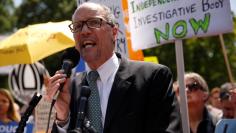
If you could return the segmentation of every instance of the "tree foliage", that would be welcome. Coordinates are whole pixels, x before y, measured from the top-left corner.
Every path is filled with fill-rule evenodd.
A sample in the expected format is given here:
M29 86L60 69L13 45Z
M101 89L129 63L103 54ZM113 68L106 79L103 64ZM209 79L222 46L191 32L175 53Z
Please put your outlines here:
M17 28L21 28L26 26L30 24L42 23L45 22L54 21L54 22L58 21L71 20L71 17L76 7L76 1L74 0L69 1L67 0L23 0L22 4L16 9L15 14L17 17L17 21L16 26Z
M1 24L0 29L0 34L4 34L3 33L5 34L13 30L14 28L14 23L16 18L15 18L13 14L14 8L14 4L12 0L1 0L0 3L0 26Z

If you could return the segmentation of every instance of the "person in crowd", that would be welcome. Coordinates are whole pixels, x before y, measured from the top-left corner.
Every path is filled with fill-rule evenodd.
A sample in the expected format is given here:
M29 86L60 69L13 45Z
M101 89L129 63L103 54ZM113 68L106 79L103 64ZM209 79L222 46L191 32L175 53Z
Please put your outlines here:
M221 89L218 87L213 88L210 92L209 98L208 100L207 109L212 116L214 116L213 119L214 124L216 124L221 118L222 120L223 114L222 107L220 99L220 93Z
M16 106L13 98L9 90L1 88L0 89L0 122L5 123L14 122L12 121L17 122L21 121L20 120L20 116L19 112L16 108Z
M186 85L187 100L189 116L190 128L191 133L214 133L215 127L212 116L207 109L206 105L208 98L209 93L208 86L206 82L202 76L197 73L191 72L184 74L185 87Z
M224 90L228 90L231 96L231 100L234 107L235 109L236 107L236 83L231 83L227 82L225 83L220 87Z
M76 44L76 48L86 63L88 67L81 82L76 88L77 92L80 89L79 86L87 85L91 88L91 93L88 99L86 114L86 118L91 121L91 125L100 133L171 133L182 133L181 120L179 106L174 92L172 88L172 75L168 67L163 65L138 61L132 61L127 59L118 53L114 53L116 40L118 29L114 17L109 8L103 5L89 2L80 5L75 11L72 18L72 23L69 27L73 33ZM63 90L60 94L55 104L56 114L56 119L52 132L65 132L74 128L76 121L75 117L77 113L76 110L76 93L70 92L69 86L71 80L64 78L67 76L61 71L57 71L56 74L49 79L49 84L47 88L47 99L50 100L55 94L61 83L65 83ZM92 79L94 75L98 79ZM94 103L94 102L96 102L96 108ZM97 109L92 111L93 108Z
M236 118L235 111L236 113L236 91L235 84L228 83L224 83L221 87L220 100L222 105L223 117L225 119L231 119Z
M212 89L209 96L208 103L214 107L218 109L221 109L222 107L220 100L220 93L221 89L218 87L216 87Z

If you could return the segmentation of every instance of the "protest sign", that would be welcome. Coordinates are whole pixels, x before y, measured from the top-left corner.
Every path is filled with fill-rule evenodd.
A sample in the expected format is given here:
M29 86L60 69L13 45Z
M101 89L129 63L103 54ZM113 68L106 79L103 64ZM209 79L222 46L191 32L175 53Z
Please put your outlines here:
M5 124L5 123L0 122L0 133L15 133L19 123L17 122L10 122ZM32 133L33 131L33 124L27 123L24 129L24 133Z
M48 121L49 117L50 108L51 106L51 102L48 101L44 99L42 99L39 103L35 109L35 114L34 112L35 116L34 115L35 119L35 127L36 133L45 133L48 125L49 123L49 132L51 131L53 124L53 123L55 119L55 114L56 112L54 108L52 108L52 112L50 116L50 121ZM43 86L43 89L42 92L44 96L46 93L46 86Z
M229 0L166 0L128 0L130 23L131 36L132 44L134 50L141 49L149 48L153 47L179 39L189 38L195 36L203 36L216 35L220 33L224 33L232 31L233 27L232 22L232 18L230 8L230 4Z
M25 105L27 105L34 94L36 92L41 92L43 88L44 81L45 79L44 78L48 76L48 72L44 66L41 63L37 62L33 64L22 64L14 65L14 66L11 72L9 73L8 78L8 82L10 90L14 97L15 98L21 103L22 103Z

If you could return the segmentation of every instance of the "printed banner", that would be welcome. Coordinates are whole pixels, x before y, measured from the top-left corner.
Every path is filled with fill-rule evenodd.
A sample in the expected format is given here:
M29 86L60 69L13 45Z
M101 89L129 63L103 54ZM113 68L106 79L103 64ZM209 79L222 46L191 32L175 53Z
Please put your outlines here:
M189 38L195 36L199 37L204 36L216 35L222 33L230 32L233 30L232 17L230 8L230 4L229 0L128 0L129 14L129 22L131 33L132 46L134 50L140 49L144 49L154 47L166 43L174 41L176 39L182 39Z
M15 133L17 128L18 128L18 123L16 122L10 122L6 124L5 124L1 122L0 123L0 133ZM24 133L33 133L33 124L31 124L27 123L24 129Z

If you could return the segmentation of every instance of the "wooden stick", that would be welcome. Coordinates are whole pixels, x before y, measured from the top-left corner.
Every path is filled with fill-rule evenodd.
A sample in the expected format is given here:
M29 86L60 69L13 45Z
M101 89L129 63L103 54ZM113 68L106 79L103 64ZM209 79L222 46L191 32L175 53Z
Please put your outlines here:
M226 65L229 78L230 82L233 83L234 83L234 79L233 78L231 69L229 63L227 55L225 46L223 36L222 34L219 34L219 36L221 44L223 54L225 63Z
M176 55L177 71L179 85L180 103L181 119L182 119L183 133L190 133L189 117L187 105L187 98L185 89L184 76L185 72L184 63L182 40L175 40L175 51Z

